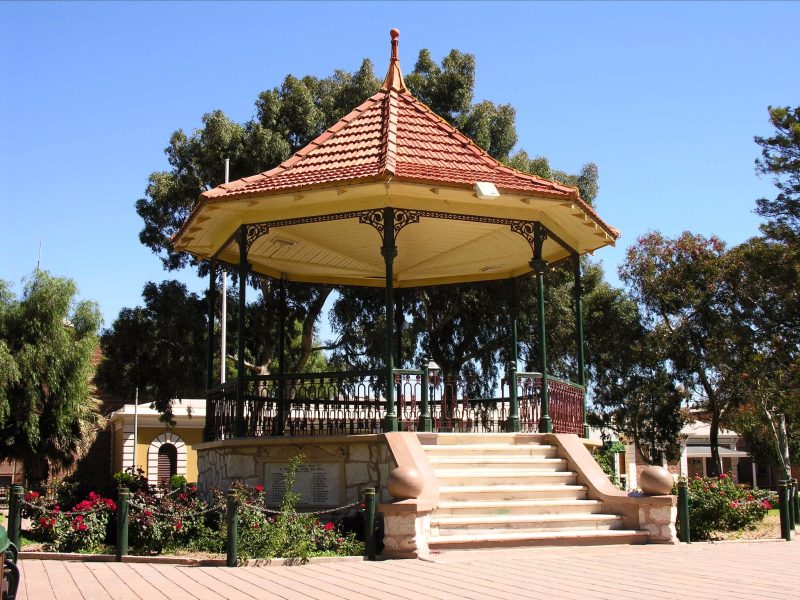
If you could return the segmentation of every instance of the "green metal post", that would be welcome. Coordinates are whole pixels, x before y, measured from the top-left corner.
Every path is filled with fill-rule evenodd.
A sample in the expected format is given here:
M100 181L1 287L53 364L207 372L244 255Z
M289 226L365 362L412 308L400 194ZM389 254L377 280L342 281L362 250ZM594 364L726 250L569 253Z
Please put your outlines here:
M781 480L778 487L779 495L779 508L781 532L781 537L787 541L791 541L791 531L790 522L791 516L789 510L789 485L787 480Z
M796 488L796 484L794 479L788 479L788 487L789 499L788 503L789 513L790 517L789 522L790 529L794 530L797 525L798 521L798 516L795 507Z
M231 567L235 567L237 563L238 547L238 503L234 490L229 490L227 494L227 529L226 552L226 566Z
M689 501L688 482L684 480L678 482L678 510L680 533L679 541L686 543L691 543L689 513Z
M544 282L544 272L546 268L546 263L542 257L542 249L545 237L545 232L543 226L537 222L534 231L534 257L530 264L536 275L538 315L539 357L541 376L541 409L539 423L539 433L549 433L553 431L552 421L549 414L549 398L547 364L546 324L545 319L545 308L544 297L545 293Z
M375 560L376 553L375 526L376 505L375 498L375 488L365 488L365 529L364 533L365 539L365 548L367 559L371 561Z
M574 292L576 331L577 369L578 384L584 388L584 396L583 419L584 438L588 439L590 436L590 428L587 419L588 413L586 387L585 360L584 349L585 351L582 301L582 277L581 270L580 255L575 252L574 259L574 275L575 279Z
M518 393L517 378L518 350L518 339L517 320L515 316L512 322L512 360L507 378L508 378L510 407L509 415L507 423L507 432L519 432L521 428L520 426Z
M240 226L238 243L240 256L239 265L239 290L237 324L237 382L235 416L235 437L243 437L245 432L244 421L245 370L245 333L246 321L245 317L246 305L246 291L248 267L247 262L247 246L246 225Z
M116 520L116 561L121 562L123 556L128 555L128 537L129 515L129 503L130 493L128 489L124 487L120 487L118 493L118 498Z
M419 422L419 430L423 432L432 432L432 420L430 410L430 400L429 396L430 388L429 367L428 369L429 359L423 356L421 368L422 372L421 389L420 393L421 399L421 412Z
M213 404L208 392L213 386L214 338L214 322L216 291L216 261L211 260L209 264L208 312L207 327L207 351L206 396L206 419L203 436L205 441L211 441L213 436L214 426L213 420L214 410ZM221 361L226 360L223 354Z
M186 482L182 482L180 486L181 494L186 495L187 493L187 489L188 487Z
M280 436L284 435L284 425L286 412L286 408L285 404L286 396L285 392L286 388L285 381L286 370L285 363L285 341L286 319L286 305L287 301L286 280L283 276L280 281L279 331L279 388L277 412L277 416L274 434Z
M393 276L393 263L397 253L397 248L395 244L394 219L394 208L388 207L383 210L383 244L381 252L385 261L385 310L386 344L385 358L386 362L386 413L381 428L385 432L398 431L398 422L395 405L394 366L394 299Z
M794 494L793 492L794 502L793 506L794 508L794 523L796 528L800 523L800 489L798 489L798 478L792 478Z
M8 537L11 543L20 548L22 509L24 494L24 490L22 486L15 485L11 489L11 493L9 501L8 530Z

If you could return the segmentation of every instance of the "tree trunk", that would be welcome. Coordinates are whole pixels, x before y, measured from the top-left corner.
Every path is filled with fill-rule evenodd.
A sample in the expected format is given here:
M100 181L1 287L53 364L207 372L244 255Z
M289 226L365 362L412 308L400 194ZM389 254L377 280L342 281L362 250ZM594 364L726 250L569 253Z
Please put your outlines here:
M297 367L297 372L302 372L307 364L314 349L313 341L314 327L321 314L324 305L332 290L328 285L319 290L319 294L310 304L303 323L301 342L301 355Z
M719 427L720 415L719 406L715 396L710 396L711 415L710 432L710 439L711 461L709 476L714 477L718 477L722 472L722 463L719 451Z

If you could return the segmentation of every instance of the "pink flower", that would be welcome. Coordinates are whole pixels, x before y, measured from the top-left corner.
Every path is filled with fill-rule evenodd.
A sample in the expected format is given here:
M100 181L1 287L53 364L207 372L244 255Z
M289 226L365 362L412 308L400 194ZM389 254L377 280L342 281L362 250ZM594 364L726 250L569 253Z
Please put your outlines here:
M761 504L762 508L769 509L767 510L772 509L772 505L771 504L768 500L765 499L761 501Z
M260 484L259 484L255 486L255 488L256 492L260 493L263 492L264 488L264 486Z
M734 500L729 503L729 506L734 509L739 507L739 506L738 502Z
M176 531L180 531L183 527L183 523L179 521L175 523L175 527Z
M55 505L53 509L53 513L55 514L59 514L60 510L60 506L59 505Z
M324 526L324 530L329 531L333 530L334 526L335 525L331 522L327 522Z
M75 521L78 522L82 522L83 520L83 516L81 515L76 515L74 518Z
M252 529L259 529L260 527L260 523L256 522L252 524Z
M727 478L727 475L725 473L722 473L719 475L719 479L723 479Z
M144 514L145 517L149 517L152 516L152 512L149 510L145 510L143 514Z

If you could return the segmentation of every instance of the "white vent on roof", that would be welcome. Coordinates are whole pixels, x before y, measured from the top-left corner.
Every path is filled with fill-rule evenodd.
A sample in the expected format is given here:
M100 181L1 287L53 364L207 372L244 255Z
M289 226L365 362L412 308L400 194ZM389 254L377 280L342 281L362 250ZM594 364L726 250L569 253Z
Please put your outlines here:
M490 182L476 182L474 185L474 189L476 193L478 199L484 200L496 198L500 196L499 192L494 184Z

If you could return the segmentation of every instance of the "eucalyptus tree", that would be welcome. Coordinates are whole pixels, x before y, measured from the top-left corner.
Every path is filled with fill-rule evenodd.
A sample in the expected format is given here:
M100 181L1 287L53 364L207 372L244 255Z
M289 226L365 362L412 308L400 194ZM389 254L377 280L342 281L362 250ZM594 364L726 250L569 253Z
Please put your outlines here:
M57 470L70 466L91 443L100 419L97 403L91 394L90 381L93 373L92 358L97 342L97 331L101 322L99 309L93 301L77 301L77 287L72 280L51 276L48 272L38 270L27 280L21 297L15 297L7 283L0 281L0 452L4 458L23 460L26 479L35 482L42 481Z

